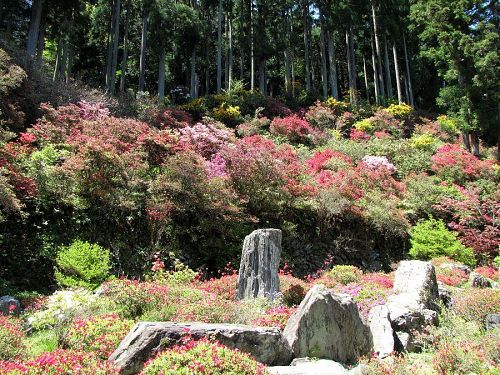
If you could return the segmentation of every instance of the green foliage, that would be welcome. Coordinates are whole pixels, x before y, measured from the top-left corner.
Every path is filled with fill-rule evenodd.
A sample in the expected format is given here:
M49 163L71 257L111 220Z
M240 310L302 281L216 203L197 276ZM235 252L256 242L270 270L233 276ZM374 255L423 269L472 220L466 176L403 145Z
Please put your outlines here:
M109 278L111 266L110 261L110 251L98 245L76 240L69 246L60 248L56 260L57 265L55 273L56 279L60 286L69 287L82 287L90 289L95 289L103 282Z
M429 133L426 133L418 135L416 134L412 136L409 142L410 146L416 149L430 150L435 151L436 147L439 145L440 141Z
M49 329L48 330L44 330L33 333L25 338L25 344L28 350L26 354L30 357L35 357L43 353L48 352L52 352L58 348L58 338L55 330Z
M181 375L202 374L253 375L262 374L266 374L265 368L253 359L250 355L234 349L230 349L216 342L211 342L205 339L195 342L187 341L185 345L180 346L169 349L162 353L147 365L141 373L141 375L154 375L165 372L170 372Z
M453 309L457 315L468 321L474 322L482 327L485 323L485 319L487 315L497 313L500 309L500 291L497 289L486 288L484 289L472 288L461 290L454 298L453 301Z
M341 284L346 285L350 283L357 282L360 280L362 274L361 270L354 266L348 265L338 265L333 267L330 271L328 271L325 275L330 278Z
M357 130L365 132L369 132L374 129L374 125L370 119L364 119L355 123L354 126Z
M464 246L457 238L457 234L448 230L442 220L437 220L432 217L426 220L418 222L411 230L411 248L409 252L410 256L417 259L427 260L441 256L446 256L471 266L475 265L476 261L474 255L473 250Z
M413 111L412 107L405 103L400 103L402 104L392 104L388 107L384 109L384 111L398 118L403 119L407 118Z

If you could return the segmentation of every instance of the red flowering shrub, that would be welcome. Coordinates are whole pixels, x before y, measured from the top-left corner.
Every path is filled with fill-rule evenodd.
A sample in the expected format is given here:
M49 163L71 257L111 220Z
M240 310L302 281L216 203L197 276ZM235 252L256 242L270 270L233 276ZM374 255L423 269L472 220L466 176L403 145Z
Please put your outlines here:
M153 116L152 123L161 129L173 129L182 128L193 124L193 119L191 115L187 112L181 109L175 108L169 108L169 109L161 111L157 113Z
M307 121L302 119L295 115L282 118L275 118L271 123L270 127L270 131L272 134L285 136L289 140L292 142L315 143L319 137L319 133L311 127Z
M202 123L197 123L197 124L176 130L177 135L178 134L181 141L190 145L198 153L208 159L217 152L225 145L231 143L234 139L234 131L231 130L222 125L209 123L206 124Z
M222 345L216 341L210 341L207 339L203 339L196 341L189 338L185 338L183 343L168 349L160 353L146 363L141 375L153 375L170 373L181 374L208 374L212 375L221 374L246 375L263 375L267 373L264 366L255 361L250 355L234 349L230 349Z
M279 306L266 310L263 317L258 318L252 321L252 325L260 326L277 327L281 329L284 329L290 317L296 310L296 308L284 306Z
M500 203L496 197L481 196L477 191L461 189L463 197L457 198L443 198L440 203L434 206L435 209L451 218L451 221L447 224L450 228L458 232L460 240L465 246L472 248L480 260L486 262L494 258L498 253L498 247L500 243Z
M25 335L21 327L21 321L13 317L7 317L0 314L0 360L11 360L20 357L25 354L25 349L23 341Z
M35 375L65 375L70 374L93 375L109 375L118 374L118 372L108 361L98 359L91 353L80 352L76 351L59 349L53 352L46 352L33 359L28 360L23 362L19 361L12 362L0 361L0 374L5 375L16 375L20 374Z
M350 139L355 141L366 140L370 139L370 135L365 132L361 130L357 130L356 128L352 128L350 132Z
M329 149L324 149L326 150L316 152L312 158L306 160L309 172L320 172L321 170L326 168L331 170L335 170L339 168L345 169L352 166L352 162L351 158L344 154L340 152Z
M493 161L489 160L482 161L464 149L461 145L455 144L447 144L437 149L436 154L431 158L432 162L432 170L439 176L444 179L459 183L478 178L482 175L486 175L490 172L493 165Z
M499 273L497 269L493 267L489 266L485 266L481 267L478 267L473 271L483 276L492 280L497 280L499 277Z
M438 267L436 270L437 276L437 280L445 284L450 286L457 287L467 282L468 276L466 272L457 268L446 268Z
M219 278L212 278L209 280L202 282L198 285L196 287L207 292L212 293L216 295L220 298L225 300L234 301L235 297L235 292L237 284L238 276L237 274L232 274L230 275L225 275Z
M117 314L109 314L105 315L95 316L85 319L77 318L72 322L68 331L64 338L64 342L67 347L76 351L93 352L101 359L106 360L130 330L133 324L133 320L121 320Z
M375 284L383 288L390 289L392 289L394 284L393 277L390 277L392 276L384 273L378 272L376 273L366 273L361 276L361 281L364 285L364 283L368 283Z

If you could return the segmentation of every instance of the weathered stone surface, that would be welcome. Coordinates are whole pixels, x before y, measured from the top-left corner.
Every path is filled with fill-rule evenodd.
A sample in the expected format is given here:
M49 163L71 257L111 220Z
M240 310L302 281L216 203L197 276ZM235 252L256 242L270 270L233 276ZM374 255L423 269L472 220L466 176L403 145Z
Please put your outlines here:
M441 301L444 305L445 307L450 308L452 305L452 293L444 283L438 281L438 291L439 297Z
M0 314L3 315L18 315L20 312L20 303L18 300L11 296L5 295L7 296L2 296L0 299Z
M179 343L182 337L188 334L194 338L210 337L218 340L223 344L231 348L235 348L253 355L259 362L270 365L282 365L290 363L291 357L291 351L278 328L241 326L241 325L221 324L189 323L157 322L141 322L136 324L123 340L109 359L123 374L133 374L139 371L147 360L157 352L169 346Z
M253 232L249 235L245 237L241 259L236 297L238 299L243 299L261 297L268 297L273 298L274 294L279 292L279 284L278 271L281 253L281 241L282 237L281 230L275 229L261 229Z
M500 314L488 314L486 317L485 321L485 325L487 330L491 330L496 328L500 328Z
M367 374L366 367L365 365L359 365L349 370L348 370L341 364L334 361L321 359L319 360L312 359L305 357L307 358L298 358L293 360L290 366L281 366L269 367L267 371L271 374L282 375L360 375Z
M406 300L410 303L409 308L418 309L426 309L435 307L435 302L439 297L438 289L434 266L429 262L413 260L411 261L402 261L395 273L394 286L394 290L395 294L407 294Z
M473 272L469 275L469 284L471 287L480 288L488 288L492 287L492 285L491 281L487 278L477 273Z
M413 342L413 336L406 332L400 331L395 333L395 347L397 351L402 352L407 351L411 351L415 349L415 346Z
M379 358L384 358L391 354L394 350L394 334L389 317L389 309L384 305L380 305L372 308L369 314L369 319L370 329L373 341L373 352L376 353Z
M352 297L346 294L336 294L322 285L315 285L307 294L295 313L291 316L283 332L283 336L290 346L295 357L304 357L309 356L332 360L344 363L355 361L361 355L369 353L372 348L370 331L361 320L357 306Z

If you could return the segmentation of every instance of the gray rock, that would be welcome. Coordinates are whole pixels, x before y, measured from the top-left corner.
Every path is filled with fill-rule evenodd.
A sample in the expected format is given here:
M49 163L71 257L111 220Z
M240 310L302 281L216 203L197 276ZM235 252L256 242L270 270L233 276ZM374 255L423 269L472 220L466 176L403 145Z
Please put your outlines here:
M487 278L477 273L473 272L469 275L469 284L471 287L480 288L490 288L493 286L492 285L491 281Z
M280 290L278 271L281 253L281 241L282 237L281 230L275 229L261 229L253 232L249 235L245 237L240 265L236 298L240 300L249 298L264 297L272 298Z
M486 317L485 321L485 325L487 330L491 330L500 327L500 314L488 314Z
M20 302L15 298L11 296L5 295L7 296L2 296L0 299L0 314L8 316L9 315L19 315L21 307L20 306Z
M439 297L441 301L445 307L450 308L452 305L452 292L448 289L446 285L441 282L438 281L438 291Z
M348 374L348 370L338 363L330 360L321 359L319 360L312 360L308 358L298 358L293 360L290 366L283 366L269 367L268 370L270 374L287 375L343 375Z
M397 351L402 352L409 351L413 351L417 348L416 347L413 340L413 335L410 334L406 332L401 331L395 333L395 347Z
M394 334L389 317L389 309L384 305L380 305L372 308L369 314L369 319L370 329L373 341L373 352L376 353L379 358L384 358L391 354L394 350Z
M292 357L290 349L278 328L241 326L241 325L194 323L151 322L138 322L122 341L109 358L110 362L123 374L134 374L140 371L146 361L156 353L167 347L177 344L187 334L196 339L204 337L211 337L230 348L234 348L253 355L257 361L270 365L282 365L290 363Z
M406 300L411 304L410 308L417 309L422 309L435 308L435 303L439 297L438 288L434 266L429 262L413 260L411 261L402 261L395 273L394 286L394 290L395 294L407 294Z
M352 297L346 294L336 294L322 285L315 285L307 294L295 313L289 319L283 332L283 336L290 346L295 357L305 357L309 356L332 360L344 363L356 361L359 356L370 353L372 346L370 331L361 320L357 306Z

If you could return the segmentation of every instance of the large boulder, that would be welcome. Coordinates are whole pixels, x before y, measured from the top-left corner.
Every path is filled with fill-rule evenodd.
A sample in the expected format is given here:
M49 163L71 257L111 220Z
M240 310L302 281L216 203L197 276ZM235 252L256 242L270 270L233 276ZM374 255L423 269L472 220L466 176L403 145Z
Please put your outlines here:
M7 296L2 296L0 299L0 315L18 315L20 312L20 302L15 298L11 296L5 295Z
M434 267L430 262L426 262L415 260L410 261L402 261L395 273L394 284L394 294L406 294L406 301L411 302L409 308L420 309L432 309L436 307L435 303L439 297L437 281Z
M500 328L500 314L489 314L486 316L485 323L486 330L492 330L496 328Z
M394 334L389 317L389 309L384 305L380 305L372 308L369 314L369 325L373 341L373 352L380 358L384 358L390 355L394 350Z
M118 347L112 354L109 359L122 374L134 374L141 370L145 362L155 354L167 347L180 343L183 337L187 335L196 339L207 337L214 338L227 347L241 350L254 356L257 361L270 365L284 365L289 363L292 357L290 349L281 334L279 328L261 327L254 327L238 325L224 324L190 323L156 322L138 322L122 341Z
M278 274L279 265L281 253L281 245L282 235L281 230L275 229L261 229L253 232L249 235L245 237L240 265L236 298L241 300L250 298L263 297L273 298L280 288Z
M469 276L469 284L471 287L478 288L491 288L492 286L492 282L487 278L475 272L471 272Z
M336 294L322 285L315 285L307 294L295 313L291 316L283 332L283 336L290 346L295 357L305 357L309 356L332 360L344 363L353 362L360 356L371 352L372 347L370 331L363 323L360 317L358 308L352 297L346 294Z

